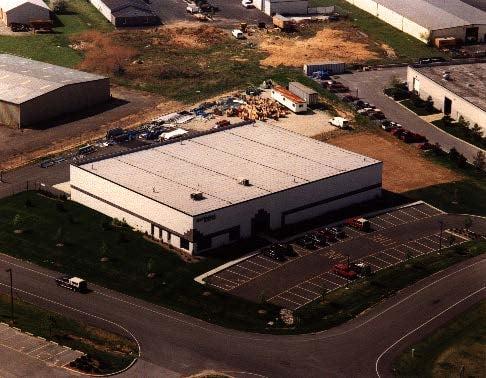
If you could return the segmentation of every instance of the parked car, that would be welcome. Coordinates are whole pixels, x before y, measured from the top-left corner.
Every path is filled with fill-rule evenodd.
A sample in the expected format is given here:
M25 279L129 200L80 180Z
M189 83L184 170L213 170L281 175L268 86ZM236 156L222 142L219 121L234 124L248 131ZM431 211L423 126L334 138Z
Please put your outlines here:
M238 29L233 29L231 33L233 37L235 37L237 39L243 39L244 37L244 35L242 31Z
M306 235L312 240L314 240L317 245L322 247L328 245L326 236L318 232L313 232Z
M196 5L195 4L191 4L186 7L186 12L190 13L191 14L195 14L200 13L201 9Z
M328 122L332 125L344 129L349 127L349 121L346 119L342 117L334 117Z
M310 238L306 235L296 240L296 244L300 246L310 250L314 250L317 249L316 241L314 239Z
M331 243L337 242L337 237L334 232L332 232L330 228L326 228L320 231L320 233L324 235L326 238L328 242L333 242Z
M346 237L346 234L343 228L339 226L334 226L336 227L332 227L328 228L329 232L333 233L337 238L342 239Z
M262 254L267 257L268 257L277 261L283 262L287 260L286 259L284 255L279 250L272 246L268 247L267 247L262 250Z

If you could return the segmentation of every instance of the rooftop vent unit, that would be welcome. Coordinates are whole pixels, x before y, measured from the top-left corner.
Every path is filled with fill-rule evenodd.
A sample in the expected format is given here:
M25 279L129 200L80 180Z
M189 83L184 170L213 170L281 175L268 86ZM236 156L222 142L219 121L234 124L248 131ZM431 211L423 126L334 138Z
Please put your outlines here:
M238 181L239 184L245 186L250 186L250 180L246 178L239 178Z
M195 192L190 194L191 199L195 201L199 201L204 199L203 193L201 192Z

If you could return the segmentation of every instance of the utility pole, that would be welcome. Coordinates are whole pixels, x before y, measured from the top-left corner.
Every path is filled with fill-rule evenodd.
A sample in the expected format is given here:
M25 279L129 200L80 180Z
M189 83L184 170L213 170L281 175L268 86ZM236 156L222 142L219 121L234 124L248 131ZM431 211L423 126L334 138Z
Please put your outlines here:
M11 319L12 325L14 322L14 310L13 291L13 286L12 269L10 268L5 270L10 274L10 291L11 309Z
M442 238L443 234L444 222L441 220L439 220L440 230L439 248L439 252L443 251L442 250Z

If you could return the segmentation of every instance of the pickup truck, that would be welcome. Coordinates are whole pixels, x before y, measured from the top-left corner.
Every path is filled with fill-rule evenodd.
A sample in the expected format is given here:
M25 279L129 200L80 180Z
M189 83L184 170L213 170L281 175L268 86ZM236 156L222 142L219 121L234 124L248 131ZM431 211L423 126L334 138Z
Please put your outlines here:
M74 277L65 276L55 279L57 286L62 287L63 287L70 290L79 292L84 293L88 291L87 282L79 277Z

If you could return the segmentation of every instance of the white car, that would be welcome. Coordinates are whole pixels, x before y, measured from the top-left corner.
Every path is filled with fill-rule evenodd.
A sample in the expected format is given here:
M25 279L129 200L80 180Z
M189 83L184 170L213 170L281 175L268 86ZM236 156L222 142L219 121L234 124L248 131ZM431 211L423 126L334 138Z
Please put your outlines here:
M329 121L330 124L337 127L342 128L348 128L349 126L349 121L344 118L340 117L335 117Z
M242 31L238 29L235 29L231 32L234 38L235 37L237 39L243 39L244 37L244 35Z
M242 0L242 6L248 9L254 7L253 0Z

